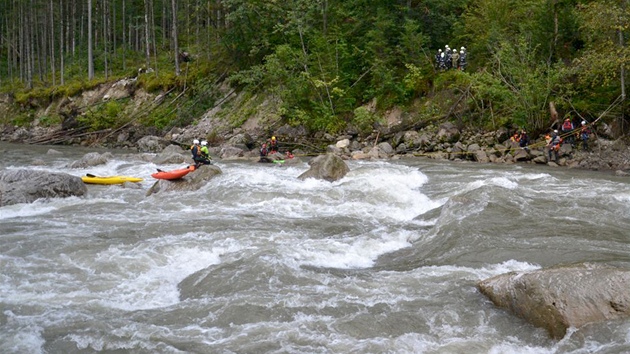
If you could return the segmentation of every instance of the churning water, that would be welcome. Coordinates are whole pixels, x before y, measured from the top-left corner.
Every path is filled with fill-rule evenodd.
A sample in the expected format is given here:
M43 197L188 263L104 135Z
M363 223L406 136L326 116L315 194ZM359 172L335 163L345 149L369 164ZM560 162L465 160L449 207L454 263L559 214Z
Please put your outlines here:
M550 340L545 332L493 306L474 286L479 280L510 271L520 271L576 262L598 262L630 268L630 182L610 174L524 165L486 165L413 159L383 162L348 162L351 172L340 181L298 180L297 176L308 169L306 162L291 167L245 162L216 162L224 172L198 191L145 196L156 167L168 169L182 166L158 166L119 152L107 164L86 170L64 167L92 149L55 147L62 155L46 155L48 147L0 144L0 169L26 168L82 175L131 175L145 178L141 189L90 185L86 197L50 200L0 207L0 353L508 353L630 353L630 321L615 321L572 330L561 341Z

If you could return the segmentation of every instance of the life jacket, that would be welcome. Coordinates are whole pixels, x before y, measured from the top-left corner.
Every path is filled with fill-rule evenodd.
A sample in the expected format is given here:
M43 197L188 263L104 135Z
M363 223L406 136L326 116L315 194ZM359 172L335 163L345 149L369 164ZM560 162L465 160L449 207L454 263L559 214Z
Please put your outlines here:
M559 136L555 136L551 142L551 148L556 151L560 151L559 150L563 141L563 139Z
M192 153L195 157L201 154L201 151L199 146L197 145L192 145L190 149Z
M572 125L571 121L565 121L562 126L563 130L568 131L573 129L573 125Z

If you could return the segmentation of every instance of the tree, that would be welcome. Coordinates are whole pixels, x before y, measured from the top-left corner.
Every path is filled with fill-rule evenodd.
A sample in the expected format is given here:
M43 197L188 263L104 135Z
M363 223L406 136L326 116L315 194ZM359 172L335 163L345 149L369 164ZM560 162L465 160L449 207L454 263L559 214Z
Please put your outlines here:
M180 74L179 51L178 39L177 24L177 5L176 0L171 0L172 14L172 32L173 46L175 65L175 73L178 77Z
M94 63L93 56L92 25L92 0L88 0L87 6L88 16L88 79L91 80L94 78Z

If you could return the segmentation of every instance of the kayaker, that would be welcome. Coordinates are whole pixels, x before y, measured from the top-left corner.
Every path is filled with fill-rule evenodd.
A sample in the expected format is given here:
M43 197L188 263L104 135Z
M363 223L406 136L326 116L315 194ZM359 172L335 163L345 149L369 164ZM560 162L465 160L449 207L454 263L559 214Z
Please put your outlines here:
M270 143L269 148L270 153L277 153L278 151L278 145L277 140L275 136L272 136L271 139Z
M269 152L267 145L267 143L263 143L260 150L260 157L258 162L272 162L272 160L271 160L267 157Z
M265 143L263 143L261 148L260 151L260 157L265 157L267 156L269 152L267 148L267 144Z
M202 157L206 159L208 162L208 164L211 164L211 159L207 145L207 141L203 140L205 141L201 141L201 151Z
M195 163L195 168L198 168L200 165L205 164L210 164L210 161L206 158L203 155L199 140L195 139L194 141L193 139L193 144L191 147L191 151L193 160Z

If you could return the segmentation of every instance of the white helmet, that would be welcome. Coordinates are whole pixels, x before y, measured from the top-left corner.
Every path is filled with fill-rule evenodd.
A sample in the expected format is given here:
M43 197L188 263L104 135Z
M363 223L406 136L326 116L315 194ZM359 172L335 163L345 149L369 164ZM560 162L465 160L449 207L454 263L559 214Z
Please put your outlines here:
M586 125L586 121L582 121L581 124L582 125Z
M445 45L445 48L450 48L449 45Z
M463 45L460 49L463 51L464 49L465 51L465 47Z
M199 145L199 140L195 139L193 140L193 144L197 145L198 143Z
M205 141L201 141L201 145L204 146L208 145L207 144L207 141L203 140Z

